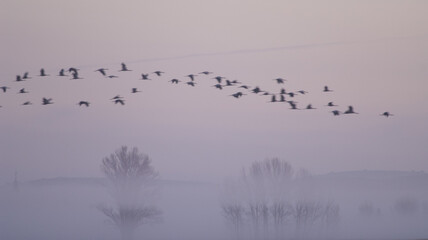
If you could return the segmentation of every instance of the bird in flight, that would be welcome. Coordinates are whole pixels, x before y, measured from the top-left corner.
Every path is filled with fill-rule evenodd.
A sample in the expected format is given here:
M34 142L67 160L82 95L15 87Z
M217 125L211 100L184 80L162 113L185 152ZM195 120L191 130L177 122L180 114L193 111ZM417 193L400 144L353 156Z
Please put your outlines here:
M241 85L239 88L249 89L250 87L246 85Z
M21 94L27 93L29 92L24 89L26 88L23 88L19 90L21 91L17 92Z
M46 74L44 68L41 68L40 71L40 75L38 76L50 76Z
M353 106L348 106L348 109L343 113L346 114L358 114L354 111Z
M229 96L233 96L235 98L239 98L243 96L244 95L246 95L241 92L237 92Z
M72 67L71 66L68 70L68 72L72 73L71 72L77 73L79 69Z
M336 105L332 102L330 102L326 105L330 107L337 106L339 105Z
M174 84L177 84L181 81L177 79L173 79L169 81Z
M332 110L334 111L330 111L332 112L334 116L339 116L340 115L340 111L336 110Z
M2 86L1 88L0 86L0 89L2 89L4 93L8 90L6 89L10 89L10 88L6 86Z
M190 81L194 81L194 80L197 75L193 74L190 74L185 76L188 77L192 80Z
M44 105L53 104L52 99L53 98L46 99L48 98L43 98L42 101L42 105Z
M200 74L208 75L213 73L208 71L204 71L199 73Z
M262 92L260 88L258 87L254 87L256 88L252 89L252 92L256 94L260 93L261 92Z
M128 69L125 63L121 63L121 70L118 71L132 71Z
M304 90L301 90L297 91L297 92L303 95L309 92L306 91Z
M144 74L144 73L140 75L142 76L141 80L152 80L148 78L149 74Z
M65 69L61 69L59 72L58 76L68 76L66 75L65 74Z
M81 101L77 104L80 106L84 106L89 107L90 103L91 102L85 101Z
M224 79L224 77L218 76L217 76L212 79L217 79L215 80L219 83L221 83L222 79Z
M160 71L156 71L154 72L157 76L161 76L164 72Z
M223 89L223 86L220 84L215 84L217 85L214 85L212 86L218 89L221 90Z
M276 96L274 93L271 98L271 101L269 102L277 102Z
M308 104L306 108L306 109L310 110L313 109L317 109L313 107L312 108L312 104Z
M23 105L31 105L33 104L29 101L27 101L22 104Z
M75 73L73 70L72 75L72 80L81 79L83 78L79 78L77 70Z
M332 92L332 90L330 90L328 86L324 86L323 92Z
M105 68L100 68L96 70L95 69L95 73L96 71L100 72L103 76L106 76L106 70L109 70Z
M28 75L30 74L27 72L25 72L22 78L25 79L30 79Z
M118 103L122 105L124 105L125 104L123 99L115 99L114 102L115 104L119 104Z
M284 84L284 83L286 80L287 79L279 78L275 78L277 79L273 79L279 84Z
M18 76L17 74L16 79L15 81L18 82L24 81L19 74Z
M291 109L296 110L298 110L296 103L297 102L292 101L288 101L288 102L290 105Z
M385 112L379 115L387 117L393 116L394 116L394 115L388 112Z
M136 88L132 88L131 93L135 93L142 92L140 91Z
M113 79L111 78L117 78L119 77L114 75L110 75L106 77Z
M193 87L197 84L195 82L191 81L185 83L188 85Z
M120 99L124 98L119 95L116 95L116 96L110 99L110 100L114 100Z

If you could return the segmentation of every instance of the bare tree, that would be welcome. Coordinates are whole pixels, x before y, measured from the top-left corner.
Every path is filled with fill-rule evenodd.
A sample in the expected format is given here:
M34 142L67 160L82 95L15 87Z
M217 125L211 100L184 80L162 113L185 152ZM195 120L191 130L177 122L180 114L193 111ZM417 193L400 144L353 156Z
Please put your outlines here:
M137 148L133 148L129 151L127 146L123 146L109 156L104 158L101 165L101 170L110 181L117 206L113 207L99 206L99 210L107 216L119 229L123 240L131 240L137 227L146 222L155 220L160 216L161 212L154 206L147 205L148 200L152 197L152 192L148 191L150 184L158 175L151 166L151 162L148 156L139 152Z
M292 216L293 210L291 205L284 201L279 201L271 204L270 209L270 213L273 219L273 222L275 231L275 235L276 239L281 238L282 234L281 230L283 229L283 226L286 220L291 216Z
M311 226L319 219L321 218L323 214L323 210L322 205L320 202L316 201L311 201L301 200L296 202L293 211L293 215L295 219L297 231L299 235L301 230Z
M234 228L236 235L239 240L240 236L240 232L243 225L244 219L245 208L240 203L234 202L236 203L229 203L231 204L223 203L221 207L223 212L223 216L230 222L231 222Z

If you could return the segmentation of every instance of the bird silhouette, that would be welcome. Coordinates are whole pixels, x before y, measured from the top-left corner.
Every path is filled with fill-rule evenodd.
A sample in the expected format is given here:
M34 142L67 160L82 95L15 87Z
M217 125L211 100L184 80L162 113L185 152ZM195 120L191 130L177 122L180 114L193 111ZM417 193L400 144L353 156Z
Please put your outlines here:
M72 75L72 80L81 79L83 78L79 78L77 70L75 73L73 70Z
M285 93L291 97L294 97L295 95L295 93L291 92L287 92L289 93Z
M79 69L72 67L71 66L68 70L68 72L72 73L71 72L77 73Z
M169 81L174 84L177 84L181 81L177 79L173 79Z
M332 112L334 116L339 116L341 112L337 110L332 110L334 111L330 111Z
M358 114L354 111L353 106L348 106L348 109L343 113L346 114Z
M24 81L19 74L18 76L17 74L16 79L15 81L18 82Z
M200 74L208 75L213 73L208 71L204 71L199 73Z
M249 89L251 87L246 85L241 85L239 88Z
M106 70L109 70L105 68L100 68L94 71L97 72L98 71L99 72L104 76L106 76Z
M271 98L271 101L269 102L277 102L276 95L273 94Z
M154 72L157 76L161 76L164 72L160 71L156 71Z
M121 63L121 70L118 71L132 71L128 69L125 63Z
M336 105L332 102L330 102L326 105L330 107L337 106L339 105Z
M114 100L120 99L124 98L119 95L116 95L116 96L110 99L110 100Z
M280 100L278 101L282 102L286 102L285 96L282 94L280 94Z
M65 69L61 69L59 72L58 76L67 76L65 73Z
M8 90L6 89L10 89L10 88L6 86L2 86L1 88L0 86L0 89L2 89L4 93Z
M223 79L225 78L221 76L217 76L212 79L216 79L217 82L220 83L221 83L222 79Z
M44 68L41 68L40 71L40 75L38 75L43 77L44 76L50 76L46 74Z
M26 88L21 88L23 89L19 89L21 90L17 93L22 94L27 93L29 92L24 89Z
M114 75L108 75L110 76L106 76L111 79L114 78L118 78L118 76Z
M292 101L288 101L288 103L289 103L291 108L289 109L298 110L296 103L297 102Z
M31 105L33 104L29 101L27 101L22 104L23 105Z
M46 99L48 98L43 98L42 101L42 105L44 105L53 104L52 99L53 98Z
M233 96L235 98L239 98L243 96L244 95L246 95L241 92L237 92L229 96Z
M124 100L122 99L116 99L115 98L114 103L117 104L125 105Z
M297 92L303 95L309 92L306 91L304 90L301 90L297 91Z
M191 81L195 81L194 80L197 75L193 74L188 74L190 75L186 75L186 77L189 77Z
M286 90L283 88L280 90L280 94L287 94Z
M149 74L144 74L144 73L140 75L142 76L141 80L152 80L148 78Z
M260 88L258 87L256 87L251 90L251 91L256 94L260 93L261 92L262 92Z
M328 86L324 86L323 92L332 92L332 90L330 90Z
M394 116L394 115L388 112L385 112L379 115L387 117L393 116Z
M30 79L30 77L28 75L30 74L27 72L25 72L22 78L25 79Z
M277 78L273 80L275 81L279 84L284 84L284 83L286 80L282 78Z
M306 108L308 110L315 109L317 108L312 107L312 104L308 104Z
M78 101L80 102L76 105L83 106L89 107L90 103L91 102L85 101Z
M185 83L188 85L193 87L197 84L195 82L191 81Z
M132 88L131 93L135 93L142 92L140 91L136 88Z
M221 90L223 89L223 86L220 84L215 84L217 85L214 85L212 86L218 89Z

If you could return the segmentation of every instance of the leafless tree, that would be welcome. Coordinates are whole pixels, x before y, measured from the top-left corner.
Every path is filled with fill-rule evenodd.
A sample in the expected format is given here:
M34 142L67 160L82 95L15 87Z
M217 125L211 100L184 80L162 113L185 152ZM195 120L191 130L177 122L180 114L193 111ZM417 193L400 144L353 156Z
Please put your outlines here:
M133 239L134 231L141 225L150 221L151 222L156 221L161 213L159 210L154 207L125 206L121 206L119 205L117 209L111 207L101 206L97 207L104 213L120 231L123 240L129 240Z
M305 229L310 226L314 224L318 219L320 219L323 214L323 210L322 205L319 201L314 201L300 200L295 203L295 205L293 211L293 215L295 219L297 231L300 232L300 230Z
M148 221L155 220L160 216L161 212L155 207L147 204L153 192L148 191L150 185L158 175L155 171L148 156L139 152L137 148L130 150L125 146L122 147L109 156L104 158L101 165L101 170L110 181L117 206L113 207L99 206L99 210L107 216L119 229L124 240L129 240L133 238L133 234L137 227Z
M322 224L324 224L324 226L328 228L333 225L337 224L339 222L340 214L340 209L339 204L331 200L330 200L326 202L323 207L321 217Z
M282 234L281 230L283 229L283 226L285 222L288 218L292 216L293 211L292 206L288 203L284 201L280 201L276 202L273 202L270 207L270 213L272 217L275 231L275 235L276 239L281 238Z
M221 207L223 212L223 215L233 226L238 239L240 238L240 234L244 221L245 208L239 203L234 202L236 203L229 203L231 204L223 203Z

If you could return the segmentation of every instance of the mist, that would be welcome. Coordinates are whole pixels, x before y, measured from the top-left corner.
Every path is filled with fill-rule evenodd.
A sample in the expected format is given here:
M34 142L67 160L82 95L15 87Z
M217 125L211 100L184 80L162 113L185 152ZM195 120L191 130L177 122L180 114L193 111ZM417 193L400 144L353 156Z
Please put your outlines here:
M410 239L427 238L427 175L428 111L426 107L428 82L428 18L426 1L339 1L165 0L125 1L91 0L58 1L54 0L1 0L0 5L0 154L0 239L320 239ZM111 171L117 165L104 162L123 146L138 149L140 162L124 166L145 166L146 177ZM254 174L256 168L273 159L278 159L285 170L284 175Z
M159 220L146 222L136 229L134 239L335 239L422 239L428 234L426 224L428 217L428 195L425 188L428 183L428 174L422 172L366 171L340 172L318 175L311 174L307 170L295 169L289 164L290 170L284 181L251 174L251 166L243 166L246 172L238 171L235 177L227 179L220 183L179 181L161 178L155 181L156 191L143 194L142 202L152 202L161 212ZM113 206L117 203L107 178L52 178L9 184L1 187L0 211L2 215L0 226L1 239L122 239L118 228L99 210L99 206ZM283 218L276 227L271 204L278 200L283 201L290 212L283 214ZM231 204L242 208L238 235L234 221L223 209ZM266 216L255 225L254 217L248 207L255 204L266 204ZM298 207L304 210L298 214ZM268 159L255 162L262 163Z

